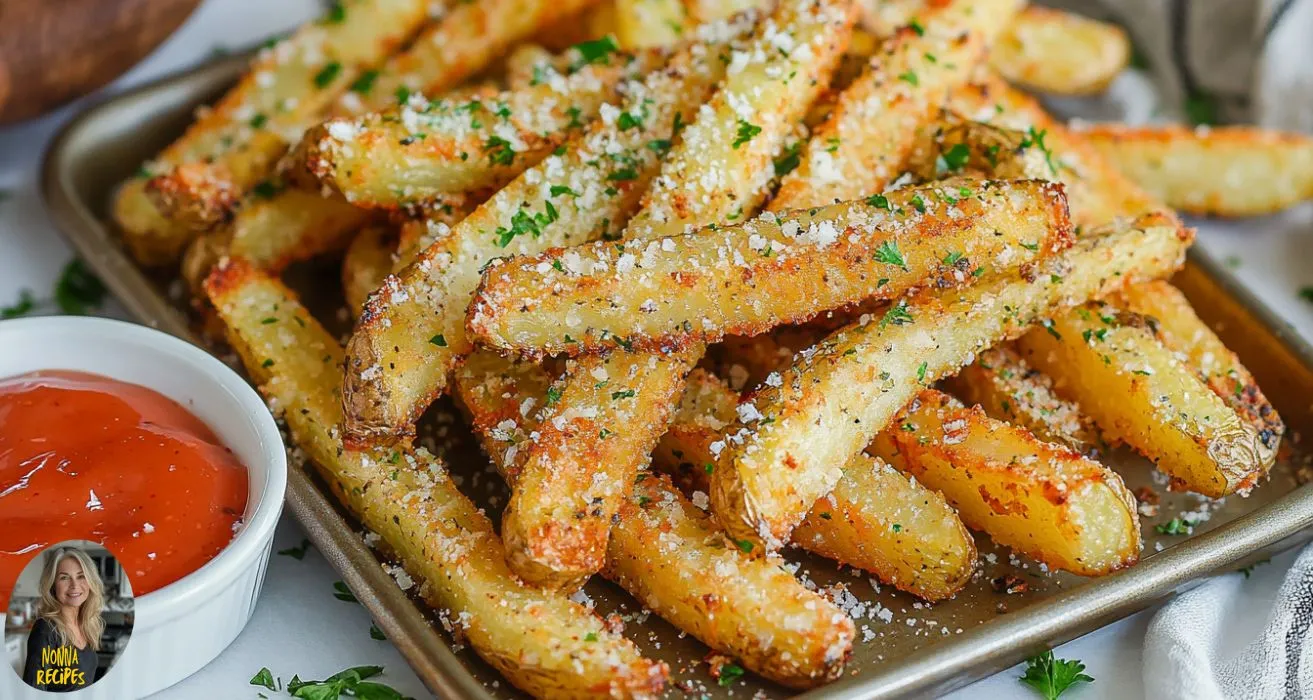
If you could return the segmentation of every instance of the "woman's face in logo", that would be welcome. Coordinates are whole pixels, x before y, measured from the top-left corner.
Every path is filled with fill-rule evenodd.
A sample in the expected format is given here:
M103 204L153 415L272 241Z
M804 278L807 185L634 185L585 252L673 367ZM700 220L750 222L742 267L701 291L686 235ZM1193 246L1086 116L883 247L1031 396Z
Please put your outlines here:
M58 565L55 579L54 590L55 597L61 605L69 607L78 607L85 601L88 594L88 586L85 573L81 565L75 557L65 557Z

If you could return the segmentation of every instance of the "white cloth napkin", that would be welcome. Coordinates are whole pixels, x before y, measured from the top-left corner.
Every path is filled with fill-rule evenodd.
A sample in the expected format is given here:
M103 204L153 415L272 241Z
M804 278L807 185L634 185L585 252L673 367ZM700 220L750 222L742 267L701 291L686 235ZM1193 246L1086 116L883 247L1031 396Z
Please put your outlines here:
M1194 700L1294 700L1313 697L1313 547L1306 548L1294 562L1275 597L1273 607L1260 634L1235 654L1226 654L1222 648L1234 622L1231 615L1252 592L1247 577L1234 573L1218 576L1170 601L1153 617L1144 641L1143 674L1146 698Z

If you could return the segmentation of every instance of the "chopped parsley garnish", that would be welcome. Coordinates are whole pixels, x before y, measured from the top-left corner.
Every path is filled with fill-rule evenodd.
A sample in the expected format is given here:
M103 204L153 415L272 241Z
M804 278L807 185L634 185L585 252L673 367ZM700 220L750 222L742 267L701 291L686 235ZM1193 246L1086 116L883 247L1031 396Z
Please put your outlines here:
M366 95L371 91L374 83L379 75L379 71L371 69L363 72L350 86L351 91L359 94Z
M1080 661L1072 660L1056 659L1051 650L1027 660L1027 667L1024 674L1020 679L1022 683L1030 686L1047 700L1055 700L1070 687L1080 682L1094 682L1093 678L1083 673L1085 666Z
M774 172L777 177L782 177L797 168L800 164L800 157L802 146L802 142L795 142L787 147L781 155L774 160Z
M924 36L925 31L924 28L916 18L912 18L909 23L908 27L919 36Z
M655 139L647 143L646 146L649 150L659 154L663 154L670 150L672 143L669 139Z
M599 638L596 632L589 632L584 636L584 641L591 642L596 642Z
M268 122L268 117L263 113L258 113L252 117L249 122L250 127L256 129L262 128Z
M627 390L613 392L611 395L612 400L616 400L624 398L631 398L635 396L635 390L631 389Z
M499 165L510 166L514 161L516 152L513 148L511 143L505 139L494 135L489 137L485 142L484 147L491 163Z
M878 262L898 266L907 272L908 268L905 259L895 240L887 240L878 247L873 258Z
M573 48L579 53L580 59L573 67L574 71L585 65L597 63L607 63L611 55L618 52L619 48L612 37L608 35L596 40L587 41L577 44Z
M968 162L970 154L970 148L963 143L954 144L954 145L942 153L940 157L942 159L943 169L948 172L955 172L965 167Z
M1303 286L1298 291L1298 296L1305 301L1313 303L1313 286Z
M914 320L913 315L908 311L906 300L901 300L896 304L888 309L879 322L880 327L882 328L891 323L895 325L904 325L912 323Z
M609 181L630 181L638 179L638 174L634 168L630 167L617 170L607 175L606 179Z
M369 631L370 637L373 639L381 641L386 641L387 639L386 635L378 628L376 624L371 623Z
M447 347L447 342L443 334L437 334L430 338L429 343L434 345L438 347Z
M1035 251L1039 251L1039 243L1035 242L1029 243L1021 242L1020 245L1028 250Z
M1028 147L1032 144L1039 148L1044 157L1046 163L1054 176L1058 175L1058 169L1053 159L1053 154L1049 147L1045 144L1044 140L1047 135L1047 130L1037 130L1032 126L1028 130L1021 144L1022 149Z
M917 378L919 382L924 382L927 372L928 367L928 363L923 361L919 366L917 370Z
M332 2L329 6L325 14L321 19L321 23L326 24L339 24L345 21L346 17L346 10L341 2Z
M630 112L622 112L618 118L616 124L621 131L643 127L643 121L648 115L648 111L645 105L637 115Z
M909 70L903 73L902 73L897 76L898 79L908 83L913 86L919 86L919 80L915 72Z
M709 475L713 473L715 468L714 464L709 462L709 463L704 464L704 469L705 473Z
M323 66L314 76L313 81L318 88L325 88L333 82L341 72L342 68L341 64L335 61L331 61Z
M556 185L552 185L550 188L550 197L557 197L561 195L566 194L577 198L580 195L568 186Z
M545 405L550 406L556 404L560 399L562 395L562 390L558 387L552 386L547 389Z
M75 258L66 265L56 283L54 290L54 302L61 312L72 315L83 315L102 304L108 291L103 282L90 271L81 260Z
M1174 518L1166 523L1159 524L1155 526L1155 531L1160 534L1171 535L1187 535L1191 533L1195 524L1194 522L1180 518Z
M303 538L299 545L278 551L277 555L288 556L299 560L303 560L312 543L307 539Z
M748 142L761 133L762 129L760 126L753 124L739 118L737 125L737 133L732 145L733 149L738 149L742 145Z
M271 358L266 358L261 364L261 368L268 368L274 365L274 360Z
M718 684L722 687L728 687L745 674L745 670L741 667L735 664L725 664L720 667L718 679Z
M273 676L270 670L266 667L262 667L249 681L249 685L260 686L276 692L281 689L276 684Z
M545 212L531 215L522 209L512 216L510 228L500 227L495 232L498 238L498 246L504 248L520 235L529 234L536 239L542 235L542 228L556 221L559 217L558 211L549 201L545 201Z
M260 198L268 200L277 196L281 189L279 185L273 181L269 180L263 180L255 185L252 189L253 194Z
M30 290L24 289L20 291L18 301L11 305L0 307L0 319L7 319L21 317L33 311L36 307L36 301Z
M865 199L865 203L869 206L887 210L891 210L891 206L887 198L881 194L874 194Z
M390 686L376 681L364 680L383 673L383 666L359 666L342 671L322 681L302 681L296 676L287 685L287 692L294 697L309 700L335 700L341 696L355 697L367 700L405 700L405 696Z
M742 540L736 540L735 543L738 548L745 553L751 553L754 547L753 543L748 540L744 539Z
M920 213L926 213L926 206L924 201L920 195L914 195L911 200L913 207Z
M360 603L354 595L343 581L336 581L333 585L334 591L333 596L337 599L345 602Z
M406 104L411 96L411 90L404 85L397 88L394 93L394 97L399 104Z
M956 251L952 251L943 258L943 263L947 265L954 265L963 258L963 253Z

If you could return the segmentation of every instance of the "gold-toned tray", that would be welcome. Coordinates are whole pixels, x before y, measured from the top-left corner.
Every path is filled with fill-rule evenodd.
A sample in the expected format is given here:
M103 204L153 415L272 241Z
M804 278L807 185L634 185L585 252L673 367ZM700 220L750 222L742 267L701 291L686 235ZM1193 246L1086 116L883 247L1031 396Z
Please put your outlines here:
M1175 280L1202 315L1250 368L1291 429L1271 478L1246 498L1235 496L1208 505L1210 515L1189 537L1160 535L1152 526L1203 507L1203 498L1167 492L1147 461L1120 451L1104 460L1121 474L1131 489L1151 484L1162 497L1158 516L1144 519L1144 559L1131 569L1099 579L1044 573L1036 562L1016 558L980 536L981 572L957 598L929 607L884 585L877 591L868 575L795 551L787 555L800 564L799 575L820 587L843 585L860 601L859 640L845 678L806 695L835 698L871 698L946 691L1010 666L1027 657L1156 603L1205 575L1255 562L1313 537L1313 487L1303 486L1313 455L1300 439L1313 425L1313 350L1205 255L1196 250ZM53 219L79 252L137 320L200 344L180 295L169 296L169 280L139 270L121 248L106 210L114 188L185 129L194 107L220 94L243 69L246 57L233 57L147 85L90 108L66 126L53 143L43 166L43 191ZM294 468L289 476L289 504L292 512L430 689L439 697L456 699L520 697L468 648L459 648L434 624L429 609L407 597L379 565L378 555L363 544L358 525L337 506L315 476ZM698 692L727 693L707 675L704 646L650 614L617 588L597 578L585 589L601 613L618 612L627 620L628 635L652 657L667 660L672 670L671 697L682 697L681 681L692 681ZM470 496L495 513L503 495L494 476L468 478ZM788 690L750 676L733 688L734 695L788 696ZM455 470L482 475L487 461L469 449L449 455ZM1008 574L1026 582L1024 593L996 592L991 580ZM337 278L337 270L313 265L293 274L312 287L315 277Z

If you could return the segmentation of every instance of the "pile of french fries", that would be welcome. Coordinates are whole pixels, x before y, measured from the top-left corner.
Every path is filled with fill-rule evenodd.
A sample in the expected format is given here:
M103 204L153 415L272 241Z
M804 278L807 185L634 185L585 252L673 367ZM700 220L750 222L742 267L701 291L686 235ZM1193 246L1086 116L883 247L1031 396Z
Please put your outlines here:
M648 696L660 692L669 671L569 595L598 574L713 650L782 685L806 689L839 678L855 641L846 613L781 567L780 551L792 545L864 571L927 602L952 597L976 572L975 530L1052 568L1095 577L1135 564L1142 548L1136 500L1098 454L1121 443L1152 459L1177 487L1216 498L1254 488L1273 465L1284 426L1250 374L1168 282L1194 236L1173 210L1226 216L1270 212L1313 196L1313 146L1307 138L1243 128L1066 128L1017 87L1067 95L1101 91L1127 63L1128 43L1119 28L1012 0L703 2L688 0L475 0L436 5L428 0L351 0L259 53L240 83L119 192L114 208L126 246L144 266L178 265L333 494L386 544L454 630L515 686L537 697ZM416 422L440 395L452 393L511 495L498 528L457 489L451 466L413 444ZM290 263L345 250L341 283L357 326L343 348L278 278Z

